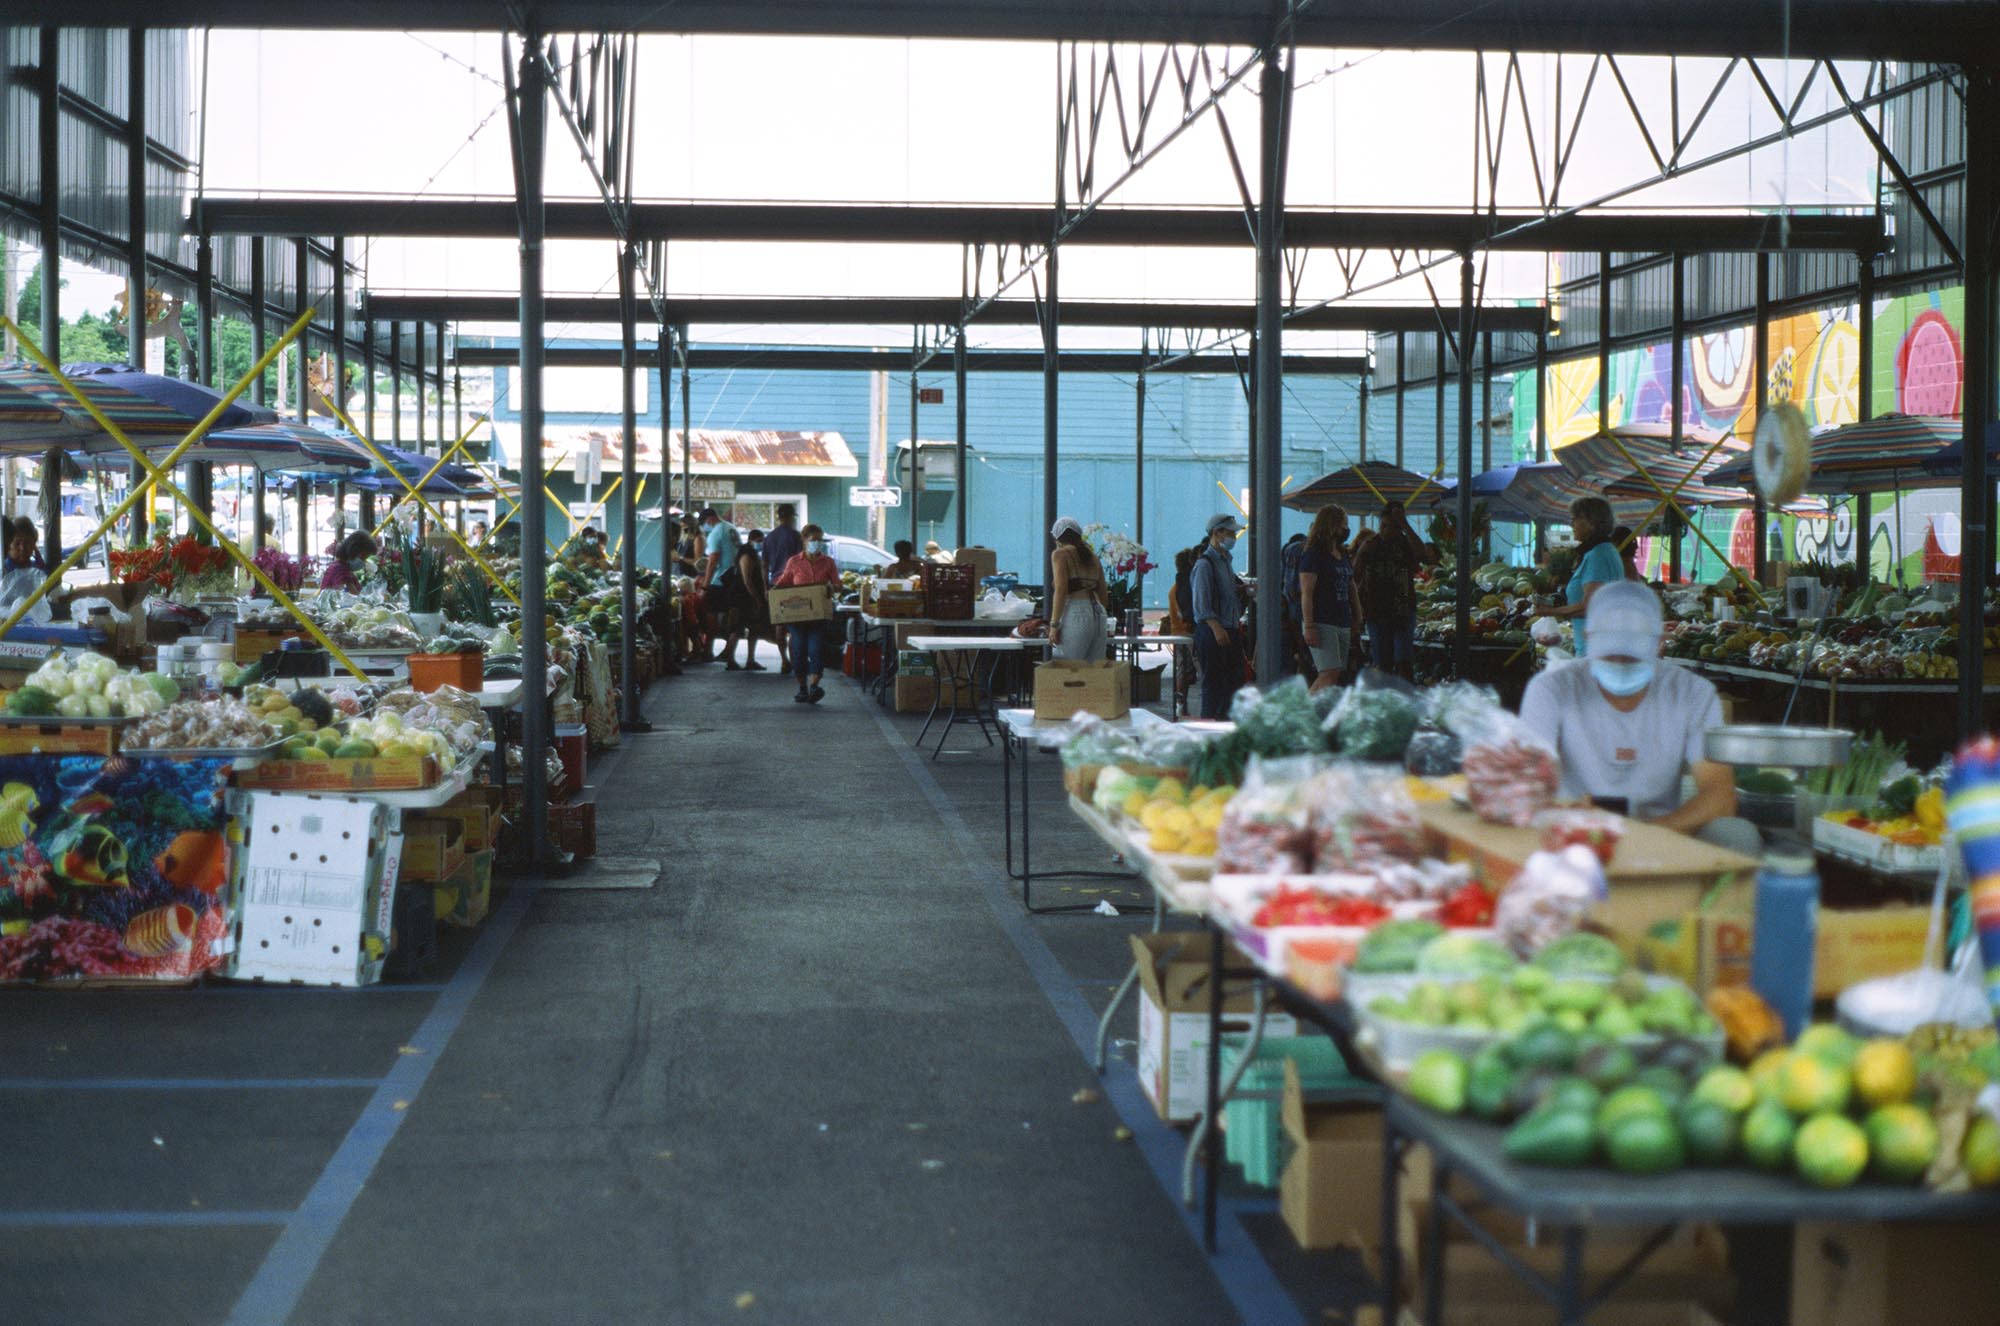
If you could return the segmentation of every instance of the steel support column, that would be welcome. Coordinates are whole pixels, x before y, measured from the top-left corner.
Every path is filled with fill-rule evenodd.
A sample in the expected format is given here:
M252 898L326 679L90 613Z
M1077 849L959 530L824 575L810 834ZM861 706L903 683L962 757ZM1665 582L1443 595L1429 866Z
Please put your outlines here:
M1770 358L1769 350L1770 286L1770 262L1767 255L1760 253L1752 256L1755 263L1754 302L1754 326L1756 374L1751 395L1754 409L1753 422L1760 427L1769 404ZM1753 561L1752 576L1760 585L1766 582L1768 563L1766 538L1767 512L1761 492L1752 485Z
M908 535L914 552L922 551L922 544L919 538L919 499L922 487L921 455L919 441L919 415L920 393L918 367L923 357L921 347L914 348L909 385L909 455L910 475L908 499L909 521Z
M683 443L682 480L682 506L685 513L693 514L694 509L691 494L691 462L692 450L690 341L688 325L682 324L679 329L679 341L681 349L681 403Z
M1257 456L1251 505L1251 529L1257 566L1265 587L1255 610L1257 675L1264 686L1273 685L1289 668L1283 652L1283 599L1278 592L1282 517L1283 414L1282 325L1284 290L1284 200L1293 66L1275 45L1264 52L1260 92L1261 196L1257 219L1257 335L1255 349L1256 416L1252 442Z
M1371 347L1371 364L1358 376L1357 429L1358 435L1357 462L1368 459L1368 437L1369 405L1372 377L1372 351Z
M197 380L204 385L214 385L217 373L214 332L215 304L213 238L205 232L198 238L196 291L197 309L197 336L196 340Z
M438 391L437 401L436 434L440 445L438 454L443 455L457 434L447 434L445 421L446 407L445 359L446 347L446 326L440 321L435 328L435 354L433 360Z
M664 325L659 327L656 336L658 381L659 385L658 404L661 435L661 560L662 594L671 597L670 581L674 573L673 554L678 535L678 524L670 514L672 507L671 431L672 331ZM674 664L671 639L661 642L668 648L667 663Z
M310 416L310 326L294 343L296 368L295 395L300 425L308 424ZM295 316L302 316L311 304L309 296L310 278L310 257L307 237L298 237L295 241ZM309 555L309 523L311 479L301 474L296 479L298 526L296 537L297 554L302 564Z
M380 437L377 421L378 373L376 357L376 343L375 322L368 318L363 325L363 348L365 377L364 399L367 436L373 441ZM363 489L358 498L358 529L370 532L374 526L374 497L371 491Z
M1599 429L1607 430L1613 425L1609 415L1610 403L1610 362L1612 325L1611 316L1612 285L1611 274L1612 256L1610 252L1600 252L1599 257L1596 359L1598 368L1597 418Z
M146 123L147 83L145 28L127 29L127 159L126 200L128 287L127 291L128 361L135 370L146 369L148 261L146 203L147 127ZM147 513L154 503L150 497L132 510L127 523L127 543L132 548L144 547L151 534ZM128 484L135 490L144 480L146 469L134 459L127 462Z
M1671 254L1670 305L1670 381L1669 400L1671 449L1678 451L1682 445L1685 417L1684 391L1685 351L1685 260L1679 252ZM1669 543L1669 583L1679 582L1682 550L1681 516L1677 510L1669 509L1661 517L1673 527Z
M390 339L390 381L392 390L391 415L391 440L399 446L402 441L402 387L403 383L402 324L393 320L389 325ZM523 450L527 449L528 444L526 440L530 435L524 432ZM527 345L528 338L524 327L522 340ZM534 339L539 350L542 340L539 336Z
M1858 370L1857 418L1861 421L1871 420L1874 371L1873 343L1875 283L1875 255L1864 253L1858 256L1857 306ZM1860 585L1865 587L1872 578L1872 493L1863 492L1855 495L1854 521L1855 559Z
M347 399L348 345L346 307L347 294L344 237L335 237L332 243L333 263L333 316L332 325L334 369L329 398L345 412L348 408Z
M2000 73L1989 65L1967 67L1965 110L1964 246L1965 312L1963 334L1964 365L1961 509L1962 534L1959 609L1959 735L1964 740L1983 730L1984 628L1985 599L1994 557L1993 490L1988 462L1989 433L1995 417L1995 334L1996 212L2000 210L2000 183L1995 177L1996 156L2000 153Z
M629 246L619 253L620 298L624 313L621 324L621 403L623 432L620 474L620 518L622 530L619 565L621 593L620 692L621 731L641 731L650 726L640 718L640 693L636 667L637 519L636 486L637 478L636 455L638 447L636 392L637 364L635 284L639 257L637 249ZM749 644L750 661L754 661L756 642L753 634Z
M967 346L964 328L959 328L955 333L953 357L954 378L956 475L955 512L955 547L962 548L968 545L969 461L968 455Z
M1548 333L1545 325L1537 334L1534 365L1535 377L1535 439L1534 458L1537 463L1548 460Z
M40 100L38 142L40 195L41 291L40 341L47 356L61 363L61 277L60 64L60 30L52 25L40 29L38 81ZM63 451L52 447L43 454L40 470L40 501L44 555L49 567L57 566L65 555L61 542L61 476Z
M251 242L251 285L252 349L253 363L261 360L267 345L266 311L267 307L266 275L267 237L257 236ZM252 553L262 548L270 527L267 488L262 471L255 471L253 475ZM259 373L251 386L251 395L254 402L261 405L266 403L265 374ZM239 503L242 489L238 487Z
M1461 679L1470 677L1473 542L1472 533L1473 422L1472 393L1473 361L1472 348L1476 341L1475 279L1473 262L1469 253L1461 256L1458 346L1458 423L1455 627L1453 646L1454 673ZM1439 372L1442 384L1444 364L1440 357Z
M1135 376L1135 468L1134 472L1135 518L1135 541L1143 547L1145 543L1145 421L1146 393L1145 364L1149 348L1149 334L1142 328L1138 371ZM1135 583L1143 607L1143 575L1136 577ZM1120 628L1115 621L1112 625L1114 633Z
M1396 335L1395 344L1396 377L1395 382L1395 437L1394 462L1399 467L1404 467L1406 458L1405 441L1405 414L1406 348L1405 333L1399 331Z
M423 322L412 323L413 371L416 399L414 414L415 437L414 450L420 454L425 453L425 421L426 355Z
M524 683L522 769L526 852L531 868L549 865L555 858L549 842L545 758L549 743L546 577L548 560L543 456L544 264L544 177L546 95L540 33L531 28L522 34L513 119L520 262L520 414L522 658Z
M1043 379L1043 484L1041 525L1044 537L1043 567L1048 566L1054 543L1048 534L1058 515L1059 488L1057 471L1058 453L1059 354L1058 251L1053 242L1047 253L1042 331L1044 354Z

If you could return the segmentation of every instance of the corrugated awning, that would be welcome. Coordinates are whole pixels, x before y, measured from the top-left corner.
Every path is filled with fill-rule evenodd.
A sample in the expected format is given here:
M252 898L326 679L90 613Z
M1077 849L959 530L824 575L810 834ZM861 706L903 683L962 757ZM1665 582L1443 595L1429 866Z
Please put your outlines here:
M857 461L840 432L828 431L694 429L690 471L697 476L786 476L816 478L855 478L859 473ZM558 427L545 429L544 464L550 469L569 466L575 453L595 446L602 456L604 471L616 471L623 462L623 431L594 426ZM642 473L658 473L662 469L659 428L638 428L635 467ZM672 432L667 462L674 473L682 469L682 431Z

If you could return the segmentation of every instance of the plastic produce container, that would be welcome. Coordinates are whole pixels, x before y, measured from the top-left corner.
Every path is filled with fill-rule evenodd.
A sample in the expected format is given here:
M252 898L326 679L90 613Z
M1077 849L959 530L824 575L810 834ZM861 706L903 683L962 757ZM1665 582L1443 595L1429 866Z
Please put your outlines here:
M1248 1184L1275 1190L1283 1163L1281 1111L1285 1061L1289 1058L1297 1064L1303 1090L1310 1092L1368 1084L1351 1074L1333 1041L1322 1035L1262 1039L1257 1056L1244 1071L1233 1096L1224 1106L1225 1159L1241 1168ZM1224 1036L1221 1048L1221 1072L1226 1082L1241 1059L1247 1036Z

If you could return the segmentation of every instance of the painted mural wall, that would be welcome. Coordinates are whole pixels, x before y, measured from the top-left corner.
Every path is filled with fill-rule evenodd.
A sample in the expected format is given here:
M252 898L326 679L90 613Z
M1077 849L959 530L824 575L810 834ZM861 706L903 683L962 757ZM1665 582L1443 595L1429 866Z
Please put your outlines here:
M1909 583L1956 574L1959 532L1957 492L1947 489L1875 496L1868 531L1857 532L1855 503L1841 500L1826 520L1780 519L1774 537L1773 558L1853 560L1863 539L1876 577ZM1957 417L1963 400L1963 289L1955 287L1877 300L1874 311L1871 410ZM1815 430L1859 419L1861 342L1852 304L1798 314L1771 323L1770 392L1797 405ZM1752 390L1758 359L1753 327L1746 325L1688 338L1683 371L1684 426L1722 431L1747 441L1755 427ZM1604 425L1669 421L1671 409L1671 346L1664 342L1611 354ZM1595 433L1600 428L1598 364L1595 356L1550 364L1544 387L1550 409L1548 440L1555 449ZM1683 542L1684 573L1705 581L1724 574L1723 556L1746 569L1754 561L1750 512L1713 509L1693 512L1700 536ZM1516 461L1534 457L1536 427L1533 371L1516 376L1513 448ZM1667 540L1641 540L1641 561L1654 575L1663 572Z

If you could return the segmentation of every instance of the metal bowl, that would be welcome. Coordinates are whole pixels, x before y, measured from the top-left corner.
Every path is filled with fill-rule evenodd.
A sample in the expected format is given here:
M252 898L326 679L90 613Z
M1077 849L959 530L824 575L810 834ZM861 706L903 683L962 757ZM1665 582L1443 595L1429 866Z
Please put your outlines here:
M1732 725L1709 729L1705 734L1705 754L1709 760L1741 767L1808 768L1834 767L1846 762L1855 733L1841 729L1768 725Z

